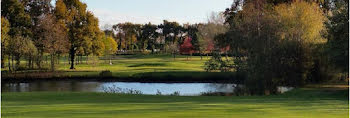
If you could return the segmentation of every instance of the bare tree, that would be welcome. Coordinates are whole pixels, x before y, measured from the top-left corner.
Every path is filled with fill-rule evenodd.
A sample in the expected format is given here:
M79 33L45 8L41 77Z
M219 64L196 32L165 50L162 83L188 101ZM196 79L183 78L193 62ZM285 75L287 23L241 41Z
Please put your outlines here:
M58 22L56 22L56 18L52 15L47 15L41 19L40 20L40 26L43 30L43 32L41 38L42 43L45 45L45 49L44 50L48 53L50 53L51 59L51 70L54 71L55 69L55 63L57 55L59 54L68 52L69 46L69 42L67 36L66 29L63 25Z

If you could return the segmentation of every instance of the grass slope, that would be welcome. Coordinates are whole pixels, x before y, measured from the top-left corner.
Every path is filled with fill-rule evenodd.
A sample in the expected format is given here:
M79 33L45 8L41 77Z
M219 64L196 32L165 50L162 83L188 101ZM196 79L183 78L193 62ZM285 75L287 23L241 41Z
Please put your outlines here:
M98 117L109 118L143 118L148 117L159 118L170 117L189 118L196 117L205 118L203 117L222 118L343 118L348 117L349 112L348 89L344 90L314 89L297 89L282 95L272 96L241 96L237 97L227 96L193 96L189 97L183 96L157 96L135 95L124 95L101 93L58 93L54 92L20 93L2 93L2 102L1 113L2 117L7 118L23 117L32 118L53 118L57 117L68 118L94 118Z
M187 56L177 56L175 61L171 55L120 55L113 57L112 61L113 65L109 65L109 60L99 60L96 56L93 60L93 57L89 57L87 64L86 61L86 57L83 58L84 61L80 64L75 65L75 70L69 69L70 65L68 63L67 59L61 58L57 70L58 72L53 74L48 72L43 75L43 72L35 73L35 71L21 71L16 73L16 78L20 78L22 76L26 77L41 78L67 76L72 77L76 76L77 77L92 77L99 76L99 72L107 70L111 71L114 77L131 77L138 74L145 73L154 73L154 72L158 73L165 72L163 73L172 72L204 72L204 66L203 68L204 63L208 60L206 56L202 59L198 56L192 56L192 58L187 59ZM3 77L11 76L12 74L6 72L6 68L2 69L3 73ZM49 62L42 65L46 68L49 68ZM22 61L22 66L26 65L26 61ZM92 63L95 62L95 64Z

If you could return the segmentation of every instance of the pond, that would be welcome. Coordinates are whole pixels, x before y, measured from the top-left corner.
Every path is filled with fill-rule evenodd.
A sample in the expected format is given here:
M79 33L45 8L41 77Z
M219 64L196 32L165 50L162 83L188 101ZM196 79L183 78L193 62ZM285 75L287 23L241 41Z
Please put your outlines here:
M2 83L1 92L27 92L50 91L55 91L78 92L107 92L116 91L121 92L136 91L143 94L153 95L161 93L163 95L169 95L175 92L179 93L179 95L184 96L194 96L199 95L204 92L215 92L232 93L234 89L235 84L211 83L150 83L128 82L102 82L72 81L32 81L34 82L20 83ZM279 87L281 92L287 91L290 89L286 87Z

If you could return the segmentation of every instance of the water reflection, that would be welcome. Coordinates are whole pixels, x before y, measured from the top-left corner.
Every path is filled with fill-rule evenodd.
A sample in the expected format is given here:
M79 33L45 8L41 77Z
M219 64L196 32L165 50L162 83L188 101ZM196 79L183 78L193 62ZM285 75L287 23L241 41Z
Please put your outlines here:
M22 83L2 83L2 92L21 92L44 91L60 91L83 92L105 92L103 88L112 88L112 87L132 90L136 90L142 92L142 94L149 94L154 95L158 92L164 95L168 95L178 91L182 95L199 95L205 92L215 92L232 93L236 84L209 83L149 83L127 82L93 82L71 81L34 81L36 82ZM279 88L282 93L289 90L292 88L281 87L283 88Z
M99 82L88 82L68 81L35 81L37 82L23 83L2 83L2 92L23 92L42 91L65 91L84 92L95 92L96 88L97 88L102 84Z

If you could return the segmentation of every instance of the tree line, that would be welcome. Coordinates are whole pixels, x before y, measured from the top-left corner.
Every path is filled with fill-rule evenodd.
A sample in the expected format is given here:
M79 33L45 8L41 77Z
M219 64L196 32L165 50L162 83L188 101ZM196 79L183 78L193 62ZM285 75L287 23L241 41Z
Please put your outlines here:
M7 59L9 71L15 71L20 69L20 63L23 59L27 61L27 65L26 69L31 69L35 68L42 69L42 66L45 54L49 54L51 61L51 70L55 70L55 62L59 61L58 56L69 54L70 69L75 69L75 62L79 60L79 56L101 56L103 55L108 56L119 53L133 54L138 52L141 53L171 53L175 57L178 53L191 55L192 53L207 54L213 50L214 44L213 38L216 34L221 33L226 29L222 21L223 14L213 14L209 19L210 23L198 24L185 24L181 25L176 22L171 22L166 20L161 24L157 25L149 23L145 24L136 24L128 22L115 24L109 29L100 30L98 20L92 12L87 10L87 5L79 0L57 0L54 6L51 5L51 0L2 0L2 15L1 13L2 35L2 56L1 60L3 68Z

